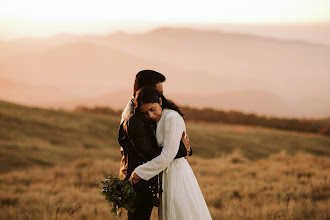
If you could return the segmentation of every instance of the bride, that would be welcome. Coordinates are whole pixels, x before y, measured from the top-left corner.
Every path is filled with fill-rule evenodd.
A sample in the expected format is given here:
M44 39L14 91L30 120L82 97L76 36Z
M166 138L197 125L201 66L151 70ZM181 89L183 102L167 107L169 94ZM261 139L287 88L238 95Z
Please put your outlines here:
M166 99L163 95L153 88L142 88L137 94L135 100L135 105L136 109L143 113L146 118L157 122L156 136L159 146L163 148L161 154L157 157L137 167L131 176L130 180L131 184L135 184L141 179L148 180L162 172L162 186L163 192L160 197L161 201L159 208L159 219L164 220L207 220L211 218L208 208L204 199L196 178L187 160L183 158L174 159L178 151L182 133L186 131L183 115L178 107L172 102Z

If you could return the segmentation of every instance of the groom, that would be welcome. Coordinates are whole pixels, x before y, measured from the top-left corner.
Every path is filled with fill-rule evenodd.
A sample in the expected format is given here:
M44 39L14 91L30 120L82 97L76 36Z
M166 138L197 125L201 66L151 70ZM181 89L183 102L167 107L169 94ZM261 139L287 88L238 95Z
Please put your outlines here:
M127 105L122 115L122 121L120 127L118 140L122 148L121 147L122 158L120 172L120 177L123 179L129 179L129 178L136 167L160 155L161 149L158 145L155 135L155 123L146 119L139 111L134 112L134 104L132 100L137 91L143 87L152 87L163 93L163 83L165 80L165 76L158 72L151 70L142 70L136 76L134 87L134 93L132 98ZM158 176L157 176L148 181L140 180L134 187L136 193L135 210L136 211L128 213L128 220L149 220L153 206L158 206L157 204L158 200L156 195L158 191ZM183 157L190 155L189 139L182 138L180 145L179 151L176 158ZM185 143L187 147L186 150Z

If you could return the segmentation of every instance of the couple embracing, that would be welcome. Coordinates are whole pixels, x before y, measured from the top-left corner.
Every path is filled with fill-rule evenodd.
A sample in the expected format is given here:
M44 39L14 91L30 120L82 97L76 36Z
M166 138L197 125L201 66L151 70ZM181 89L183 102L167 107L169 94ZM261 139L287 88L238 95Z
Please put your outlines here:
M182 113L179 108L171 101L165 98L163 94L163 83L165 80L165 76L153 70L142 70L136 76L134 87L134 94L122 114L122 121L120 126L118 139L121 146L122 158L120 176L129 180L136 193L135 211L128 213L128 220L149 220L153 206L159 206L158 218L162 220L206 220L211 218L208 208L202 194L196 178L186 158L192 154L189 144L189 139L186 134L186 128ZM156 197L158 192L159 198Z

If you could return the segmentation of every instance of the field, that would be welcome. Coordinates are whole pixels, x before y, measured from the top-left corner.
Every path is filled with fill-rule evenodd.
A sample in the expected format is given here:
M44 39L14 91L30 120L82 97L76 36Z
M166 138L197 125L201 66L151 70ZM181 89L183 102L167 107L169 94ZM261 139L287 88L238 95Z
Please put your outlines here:
M0 101L0 219L114 219L110 213L110 208L99 192L97 180L103 178L110 172L118 172L120 156L116 139L119 119L118 117L31 108ZM195 153L189 160L198 180L213 219L330 219L330 212L330 137L306 133L291 132L247 126L210 123L187 122L187 130ZM157 219L157 212L155 208L151 219Z

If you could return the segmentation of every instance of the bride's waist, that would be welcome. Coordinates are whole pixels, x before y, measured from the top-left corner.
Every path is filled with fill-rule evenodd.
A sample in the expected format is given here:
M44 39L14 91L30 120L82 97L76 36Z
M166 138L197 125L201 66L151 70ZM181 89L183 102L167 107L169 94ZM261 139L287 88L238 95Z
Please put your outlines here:
M185 162L186 164L186 160L183 156L182 158L178 158L173 160L165 170L166 173L170 172L168 171L174 169L181 170L184 165Z

